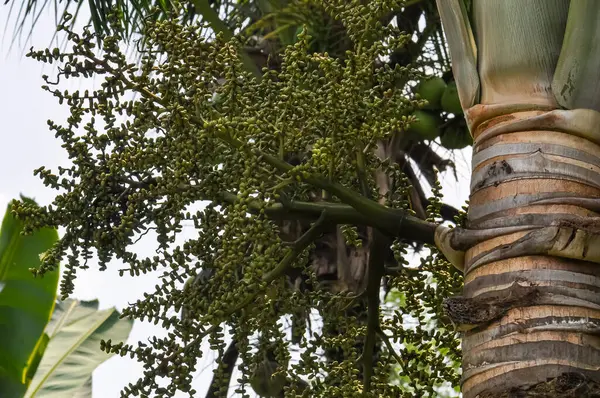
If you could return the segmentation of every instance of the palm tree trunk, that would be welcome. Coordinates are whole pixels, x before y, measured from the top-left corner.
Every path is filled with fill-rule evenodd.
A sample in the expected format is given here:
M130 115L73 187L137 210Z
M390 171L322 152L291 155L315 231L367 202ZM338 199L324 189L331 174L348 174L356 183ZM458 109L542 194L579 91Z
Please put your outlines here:
M437 4L448 40L461 103L474 140L470 205L468 224L471 235L486 235L485 240L465 244L464 268L465 276L464 297L450 299L445 305L451 318L466 329L463 339L463 375L462 386L464 397L555 397L598 396L600 389L600 123L598 87L600 82L600 49L598 45L600 5L597 1L539 0L476 0L438 0Z
M586 246L591 240L581 230L598 229L597 201L600 197L600 145L573 134L557 112L546 110L521 109L516 112L514 106L492 106L476 105L466 112L475 140L473 155L470 206L468 221L470 229L484 229L509 226L532 226L529 230L501 236L484 241L467 250L465 260L464 303L474 308L466 315L457 309L453 315L459 323L479 324L483 312L491 322L465 332L463 339L463 388L464 398L477 397L522 396L566 397L578 391L592 391L600 380L600 268L598 264L564 257L566 251L573 250L586 259L586 253L596 249ZM551 246L562 252L552 256ZM559 224L567 233L560 232Z

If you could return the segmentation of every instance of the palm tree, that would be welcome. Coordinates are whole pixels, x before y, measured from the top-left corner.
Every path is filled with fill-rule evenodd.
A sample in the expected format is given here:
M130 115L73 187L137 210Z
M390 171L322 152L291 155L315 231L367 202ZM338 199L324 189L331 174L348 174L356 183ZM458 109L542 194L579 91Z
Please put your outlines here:
M449 300L445 305L457 323L479 325L465 332L463 339L463 373L462 388L464 397L537 396L549 397L596 396L600 383L599 306L600 273L597 237L600 206L600 113L600 50L598 46L600 3L590 0L469 1L455 0L437 0L438 7L448 41L461 102L474 142L468 227L485 237L467 249L464 261L465 282L463 298ZM503 227L512 227L512 233L492 233Z

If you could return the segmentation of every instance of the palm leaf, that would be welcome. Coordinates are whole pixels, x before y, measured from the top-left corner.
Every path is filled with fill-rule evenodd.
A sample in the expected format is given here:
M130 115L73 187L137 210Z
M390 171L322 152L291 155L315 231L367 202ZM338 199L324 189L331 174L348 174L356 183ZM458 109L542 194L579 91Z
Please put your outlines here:
M92 396L92 377L90 374L90 376L84 384L79 390L77 390L73 396L73 398L91 398Z
M196 17L208 23L215 33L222 34L224 38L228 40L234 38L234 33L220 17L216 9L211 6L208 0L192 0L193 7L185 11L170 0L157 0L153 3L146 0L135 0L127 1L119 0L115 3L103 0L87 0L87 5L91 15L89 22L97 33L108 34L112 33L108 17L111 12L117 11L123 32L124 39L131 39L134 34L142 32L144 23L148 21L155 21L175 15L180 15L182 20L193 21ZM76 8L72 18L68 22L67 26L73 28L82 5L82 1L62 0L28 0L21 4L14 26L13 42L23 36L25 27L29 24L29 30L25 39L29 40L42 12L49 7L53 6L57 23L61 23L66 15L70 12L75 3ZM247 70L257 76L261 76L261 72L247 53L241 52L240 57ZM13 15L15 2L10 4L7 23ZM5 26L5 34L8 27L8 22Z

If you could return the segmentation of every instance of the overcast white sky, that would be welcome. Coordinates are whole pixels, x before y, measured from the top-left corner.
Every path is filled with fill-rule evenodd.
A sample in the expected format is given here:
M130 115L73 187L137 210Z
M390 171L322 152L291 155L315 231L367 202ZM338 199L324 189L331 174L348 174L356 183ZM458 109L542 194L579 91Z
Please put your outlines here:
M44 187L41 181L31 173L36 168L43 165L51 169L67 164L67 154L60 148L60 143L48 129L46 121L50 119L61 122L69 116L68 107L59 105L52 95L41 90L42 74L52 75L52 66L43 65L23 56L31 44L37 48L43 48L48 46L55 28L53 14L43 14L30 42L15 45L9 53L12 26L8 27L6 37L0 32L0 139L0 213L4 211L9 200L21 194L32 197L40 204L50 204L55 192ZM99 298L101 308L116 307L120 310L140 298L145 291L153 291L157 280L156 274L137 277L119 277L116 270L120 267L117 263L106 272L101 272L92 264L89 270L79 275L73 297L84 300ZM142 372L142 367L133 360L114 356L94 371L93 390L95 398L117 398L122 387L131 382L135 382ZM462 206L468 195L468 178L470 171L470 148L456 155L459 179L458 183L450 172L441 176L446 202L458 207ZM153 334L161 335L165 332L153 325L136 321L129 339L130 343L146 339ZM199 392L199 397L203 397L211 377L210 366L195 378L195 387ZM0 30L4 28L9 7L0 5ZM150 254L153 249L151 244L140 247L140 252ZM213 353L206 354L206 360L213 358ZM72 88L81 88L78 83L74 83Z

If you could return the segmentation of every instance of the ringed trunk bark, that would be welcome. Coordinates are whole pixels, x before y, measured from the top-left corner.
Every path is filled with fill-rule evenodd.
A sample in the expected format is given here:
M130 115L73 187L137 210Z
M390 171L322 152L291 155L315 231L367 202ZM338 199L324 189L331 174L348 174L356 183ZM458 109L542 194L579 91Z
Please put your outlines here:
M486 310L502 314L491 322L479 325L465 332L463 339L463 371L462 390L465 398L485 397L534 396L561 397L562 384L578 380L589 387L600 382L600 264L551 256L527 248L527 230L486 240L468 249L465 254L465 276L464 297L485 304ZM470 204L468 229L477 229L525 225L549 226L564 222L577 224L599 215L588 203L597 202L600 197L600 147L575 129L570 130L556 113L547 107L510 105L477 105L465 111L474 138ZM566 247L574 243L578 238L574 233L563 242ZM590 248L583 242L581 253L583 260ZM540 245L538 241L532 240L529 245Z

